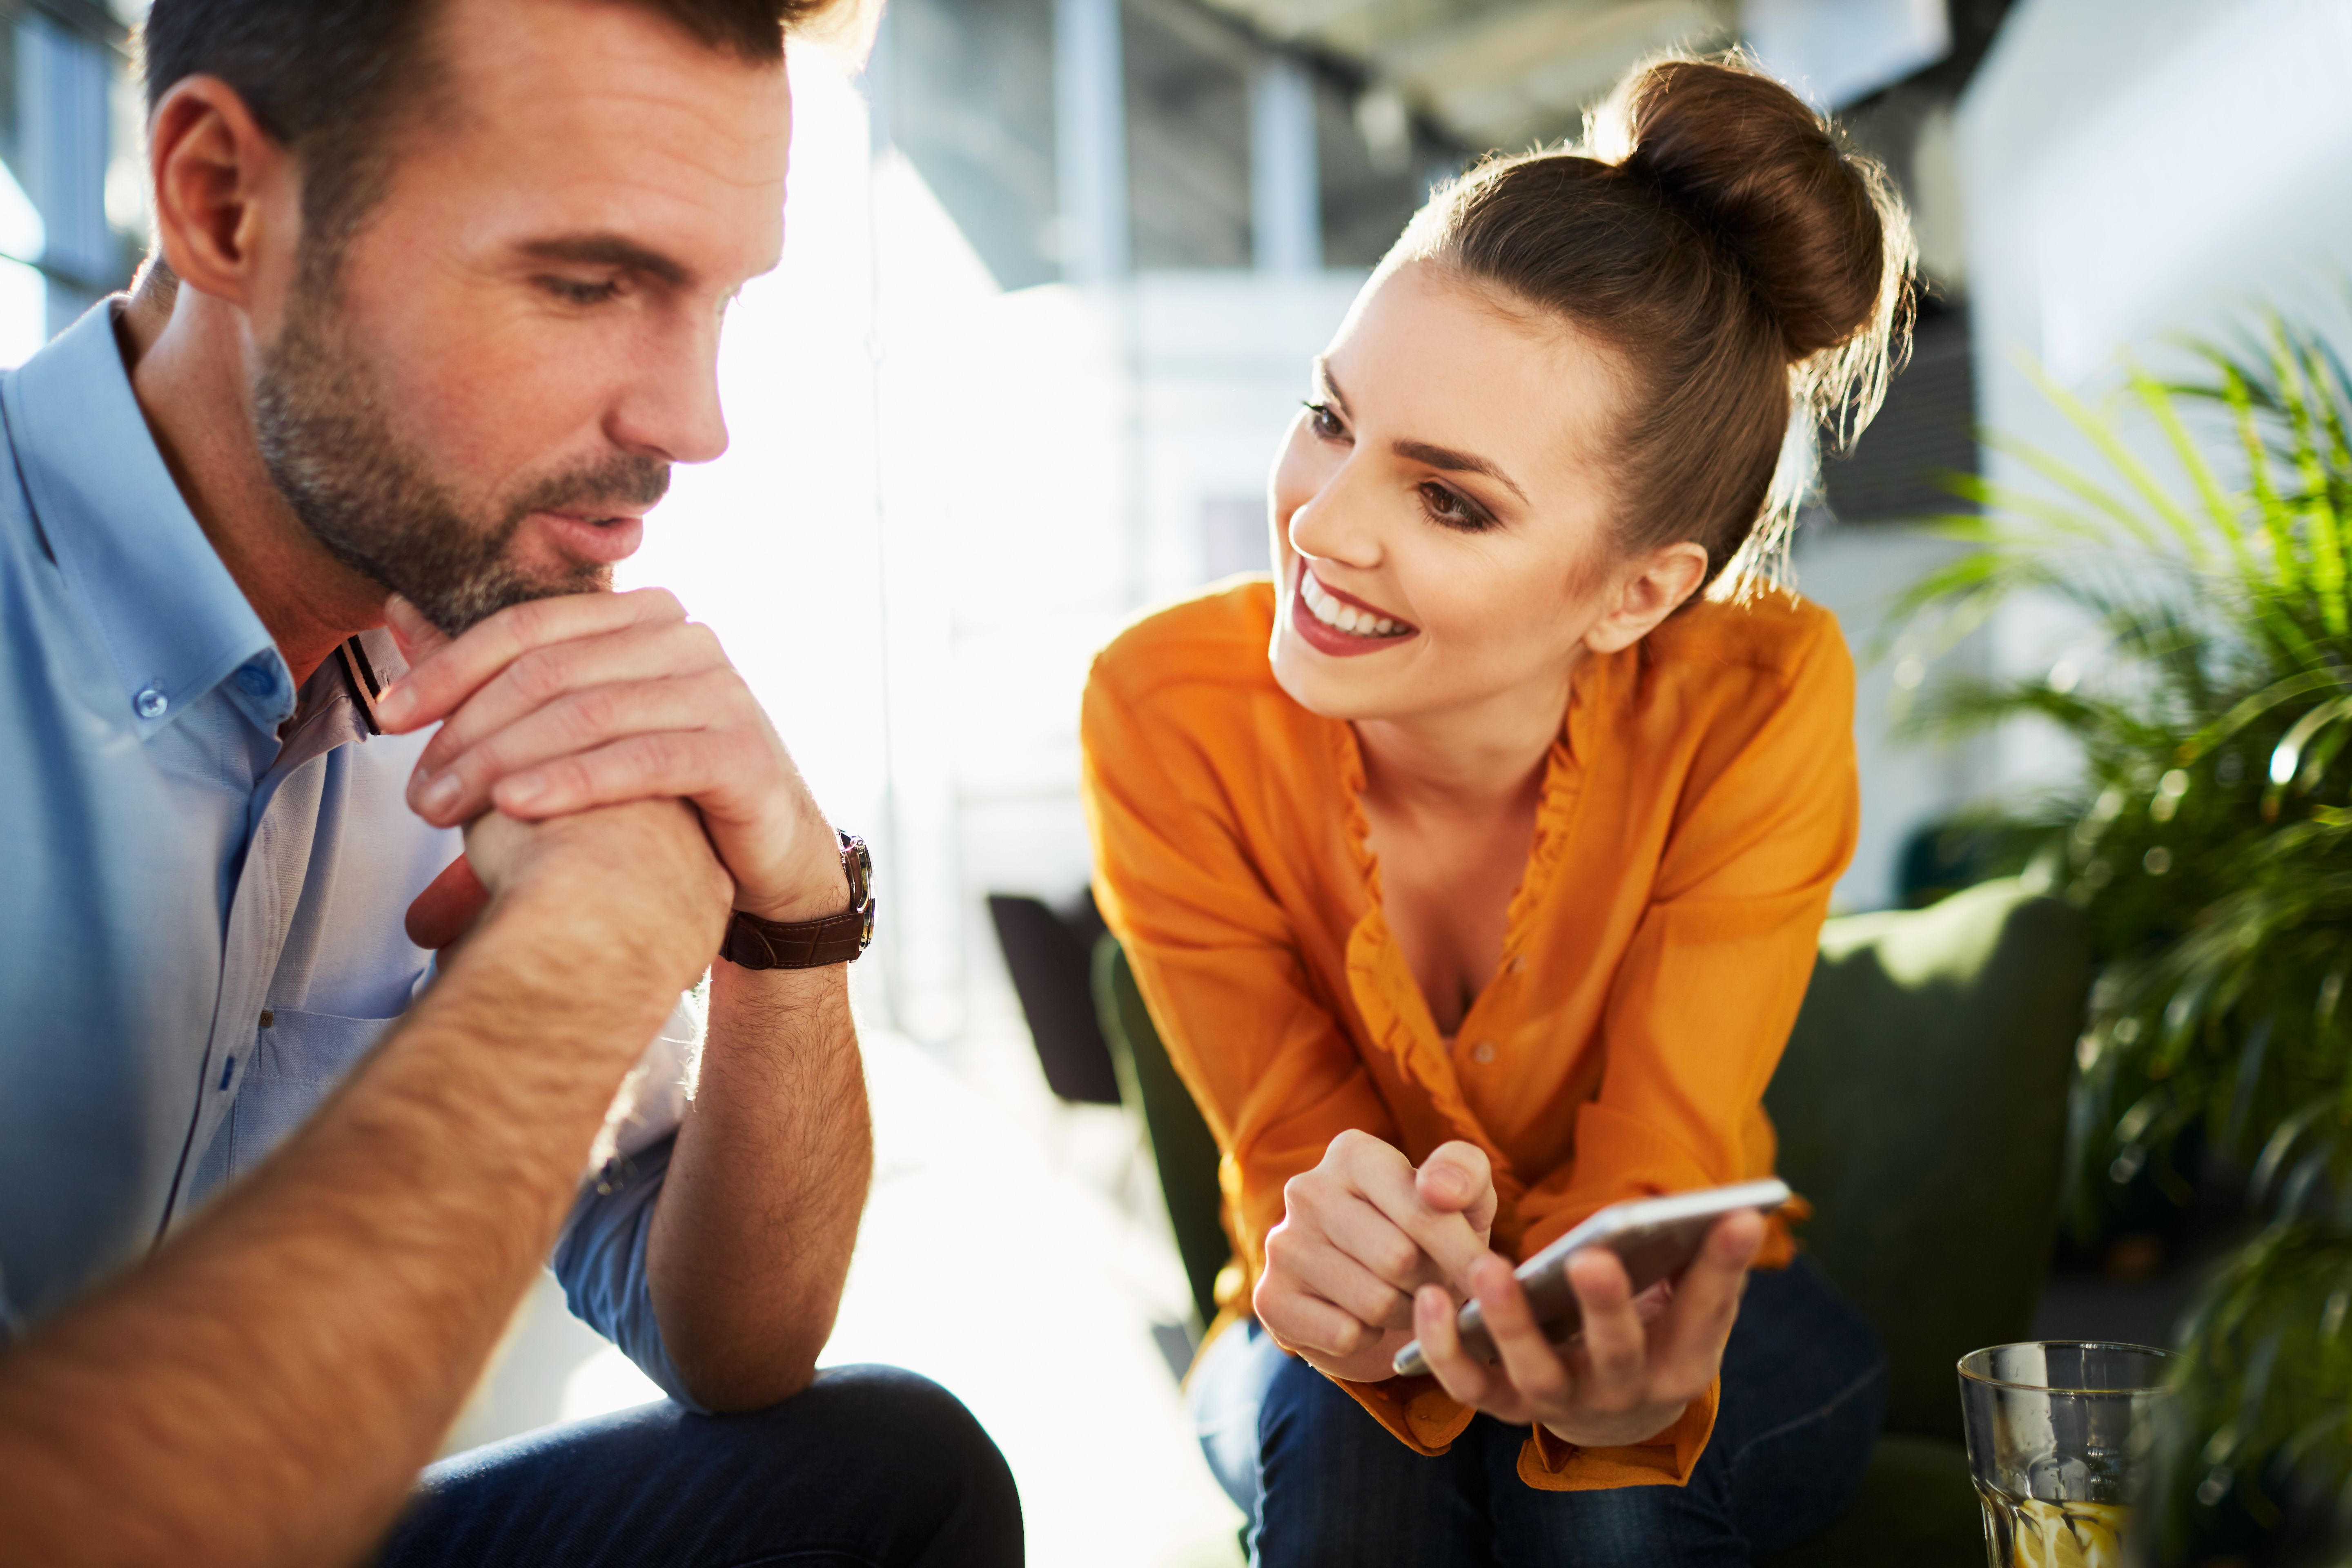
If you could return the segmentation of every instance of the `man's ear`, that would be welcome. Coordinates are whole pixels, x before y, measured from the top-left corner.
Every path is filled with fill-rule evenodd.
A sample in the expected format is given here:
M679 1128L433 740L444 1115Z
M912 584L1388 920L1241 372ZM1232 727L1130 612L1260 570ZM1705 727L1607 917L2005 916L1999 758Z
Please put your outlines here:
M268 254L273 248L290 256L292 237L273 236L271 226L299 222L299 196L290 153L260 128L240 94L219 78L198 75L181 79L170 88L151 117L150 153L158 237L164 257L179 281L240 307L253 304Z
M1622 580L1613 600L1582 639L1594 653L1614 653L1638 641L1697 591L1706 575L1707 557L1704 547L1693 542L1681 542L1660 548L1632 564L1631 574Z

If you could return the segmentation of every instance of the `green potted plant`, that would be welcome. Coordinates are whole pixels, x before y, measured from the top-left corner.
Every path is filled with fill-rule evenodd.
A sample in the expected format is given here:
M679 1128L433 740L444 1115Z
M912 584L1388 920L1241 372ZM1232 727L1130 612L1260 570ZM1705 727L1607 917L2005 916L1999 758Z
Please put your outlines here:
M2085 626L2077 651L2025 679L1942 675L1920 692L1913 724L1947 736L2034 719L2069 736L2082 759L2078 784L2011 804L1982 826L2090 920L2099 970L2070 1115L2069 1210L2087 1230L2132 1187L2188 1198L2193 1152L2239 1178L2265 1230L2210 1280L2186 1321L2152 1540L2166 1561L2252 1561L2310 1549L2352 1520L2352 379L2317 335L2275 323L2254 352L2195 344L2196 374L2169 384L2135 370L2114 407L2042 384L2098 457L2089 469L2031 447L2006 447L2038 483L1967 488L1979 510L1941 525L1970 548L1912 588L1894 616L1913 658L1942 652L2003 603L2024 595L2065 605ZM2169 458L2146 461L2127 437L2136 420Z

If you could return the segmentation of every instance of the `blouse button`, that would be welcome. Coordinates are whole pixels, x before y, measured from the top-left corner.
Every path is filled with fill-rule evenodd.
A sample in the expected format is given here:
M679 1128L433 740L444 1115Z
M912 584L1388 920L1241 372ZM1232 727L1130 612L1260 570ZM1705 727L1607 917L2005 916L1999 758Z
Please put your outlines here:
M1492 1063L1496 1054L1496 1048L1493 1042L1481 1040L1475 1047L1472 1053L1474 1060L1482 1065Z

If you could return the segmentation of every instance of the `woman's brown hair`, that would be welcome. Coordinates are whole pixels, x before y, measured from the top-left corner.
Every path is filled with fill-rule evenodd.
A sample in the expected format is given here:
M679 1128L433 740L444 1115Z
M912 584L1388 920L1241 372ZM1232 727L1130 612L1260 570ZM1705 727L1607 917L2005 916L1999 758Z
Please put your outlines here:
M1836 448L1850 445L1877 409L1891 371L1907 350L1916 253L1906 215L1880 165L1844 148L1832 126L1737 53L1708 59L1669 58L1635 68L1589 121L1581 145L1490 159L1433 195L1383 265L1428 260L1515 307L1565 320L1617 355L1628 395L1611 453L1622 505L1620 543L1630 552L1690 540L1707 550L1707 581L1728 595L1776 577L1825 431Z

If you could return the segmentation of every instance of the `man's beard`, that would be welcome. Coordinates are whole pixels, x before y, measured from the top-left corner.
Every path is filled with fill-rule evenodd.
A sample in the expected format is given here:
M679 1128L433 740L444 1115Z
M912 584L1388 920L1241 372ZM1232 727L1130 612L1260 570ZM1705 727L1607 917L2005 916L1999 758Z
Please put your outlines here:
M451 487L436 478L425 456L395 437L377 377L337 317L336 289L306 266L278 336L264 354L255 386L255 416L259 449L268 474L302 524L334 558L407 599L443 632L453 637L503 607L530 599L608 588L610 566L585 562L542 575L528 574L508 557L515 536L530 512L543 510L590 511L599 506L648 507L667 492L667 463L625 453L523 482L509 500L491 504L488 521L469 520Z

